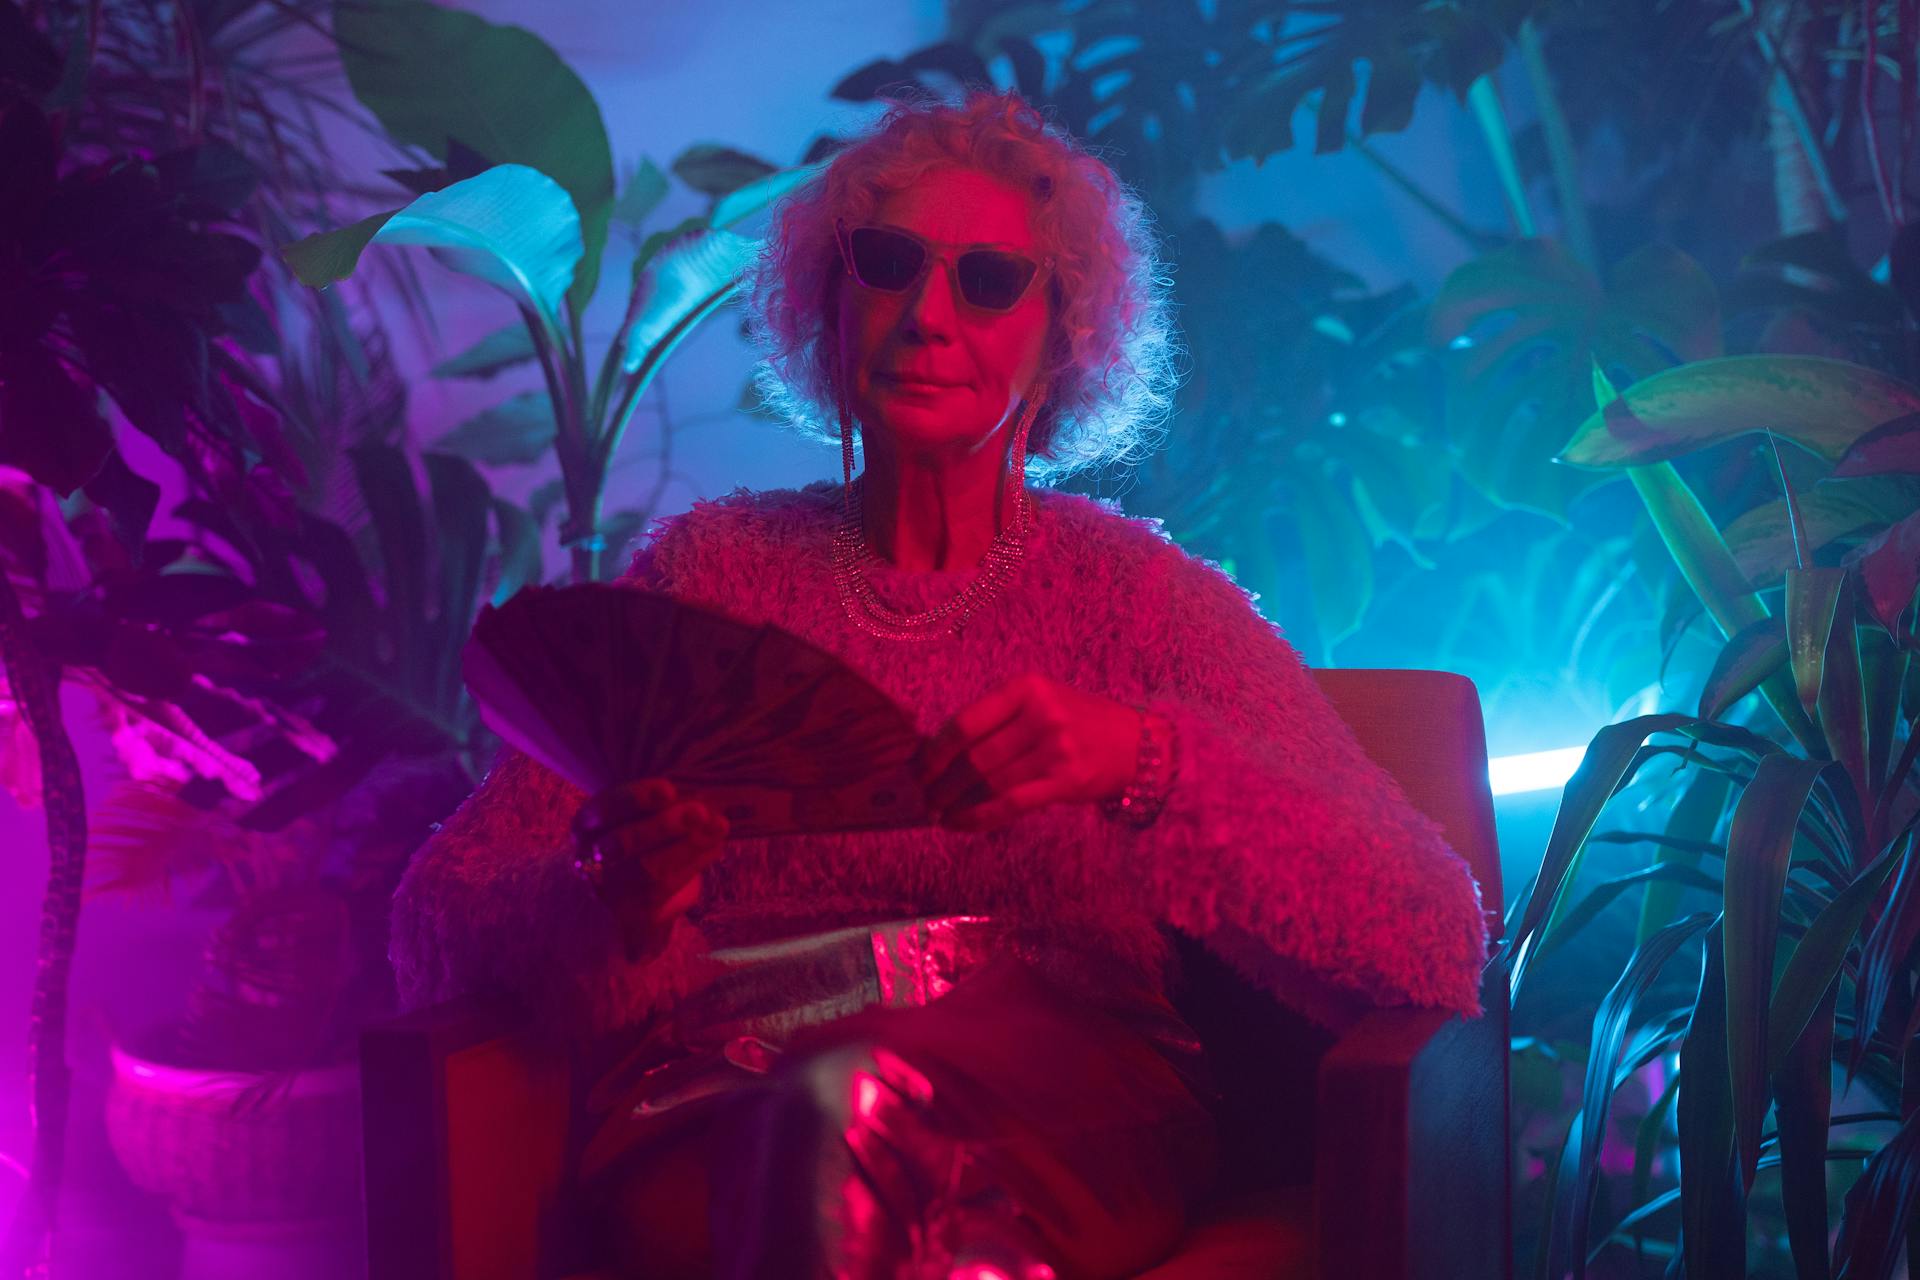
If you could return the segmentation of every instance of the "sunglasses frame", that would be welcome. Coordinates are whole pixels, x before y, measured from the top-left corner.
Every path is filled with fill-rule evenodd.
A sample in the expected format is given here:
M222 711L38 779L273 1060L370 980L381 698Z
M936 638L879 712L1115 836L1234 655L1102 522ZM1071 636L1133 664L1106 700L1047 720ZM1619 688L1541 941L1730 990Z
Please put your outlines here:
M940 247L911 231L893 224L866 222L850 225L843 220L836 220L836 237L846 273L860 286L875 292L897 296L910 292L926 278L936 260L945 264L954 295L966 307L987 315L1009 315L1030 295L1036 282L1050 273L1055 263L1053 256L1037 259L1017 250L982 244L968 246L956 254ZM868 283L854 265L851 236L861 230L872 230L900 236L918 245L925 256L913 278L897 290ZM1023 260L1033 265L1034 270L1014 300L1003 308L982 306L968 298L959 278L959 259L973 252L995 253Z

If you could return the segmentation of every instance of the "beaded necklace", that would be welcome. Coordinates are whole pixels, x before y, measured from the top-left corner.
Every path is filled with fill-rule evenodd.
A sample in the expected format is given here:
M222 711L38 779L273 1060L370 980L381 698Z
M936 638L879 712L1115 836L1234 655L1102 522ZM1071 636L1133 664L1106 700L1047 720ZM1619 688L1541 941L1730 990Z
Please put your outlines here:
M880 639L923 642L961 635L973 615L997 596L1024 556L1026 539L1031 523L1032 500L1022 486L1016 498L1013 519L996 536L983 559L978 575L953 597L929 609L913 613L896 610L881 600L867 576L867 570L881 560L868 544L864 532L864 474L848 487L844 516L833 538L833 568L837 590L848 618L863 631Z

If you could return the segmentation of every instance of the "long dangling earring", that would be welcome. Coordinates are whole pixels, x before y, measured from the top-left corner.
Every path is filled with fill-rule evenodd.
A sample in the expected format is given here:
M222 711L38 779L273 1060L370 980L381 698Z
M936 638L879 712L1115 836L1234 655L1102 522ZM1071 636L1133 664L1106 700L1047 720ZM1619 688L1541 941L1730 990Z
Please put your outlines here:
M854 518L853 477L854 455L853 430L851 414L844 395L836 394L843 465L844 486L843 491L843 506L846 517L851 522Z
M1022 500L1024 487L1028 437L1031 426L1046 397L1042 391L1028 399L1018 420L1010 449L1006 493L1006 503L1011 519L1017 523L1020 532L1025 533L1027 507Z

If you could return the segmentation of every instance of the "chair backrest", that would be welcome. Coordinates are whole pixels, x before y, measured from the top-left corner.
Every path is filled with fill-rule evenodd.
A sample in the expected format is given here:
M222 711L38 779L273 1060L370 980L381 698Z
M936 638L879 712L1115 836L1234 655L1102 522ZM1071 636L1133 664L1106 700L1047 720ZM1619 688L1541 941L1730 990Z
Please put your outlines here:
M1313 1099L1320 1058L1335 1040L1332 1033L1299 1011L1281 1006L1193 939L1181 937L1179 949L1186 984L1178 1007L1207 1047L1210 1066L1224 1100L1221 1124L1223 1170L1229 1188L1308 1183L1314 1175L1314 1118L1310 1106L1274 1106L1274 1099ZM1480 883L1491 930L1499 937L1502 889L1478 693L1466 678L1439 670L1315 670L1315 679L1369 756L1395 779L1410 802L1440 825L1451 847L1467 861Z
M1314 678L1371 759L1394 777L1412 805L1440 825L1454 851L1465 859L1479 882L1493 937L1500 938L1503 900L1499 853L1487 767L1487 752L1479 698L1472 681L1454 673L1428 670L1316 669Z

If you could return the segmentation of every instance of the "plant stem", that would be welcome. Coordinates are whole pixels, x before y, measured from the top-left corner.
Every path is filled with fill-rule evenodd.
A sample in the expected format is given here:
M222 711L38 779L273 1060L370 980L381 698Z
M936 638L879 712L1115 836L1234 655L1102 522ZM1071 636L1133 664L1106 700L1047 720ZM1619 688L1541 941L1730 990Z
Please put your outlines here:
M1470 248L1477 252L1485 250L1495 240L1488 233L1473 226L1420 185L1397 166L1383 156L1364 138L1355 131L1348 130L1348 144L1355 152L1368 161L1396 187L1406 194L1451 231Z
M1816 185L1829 222L1840 223L1846 221L1847 211L1835 185L1797 84L1774 36L1756 14L1752 0L1739 0L1741 11L1751 20L1754 39L1772 73L1774 80L1770 101L1772 109L1784 117L1798 143L1798 151ZM1782 234L1789 234L1806 228L1783 225Z
M73 745L60 717L58 668L41 654L27 633L19 598L4 570L0 570L0 651L12 697L22 709L38 746L51 861L41 920L29 1029L29 1046L34 1125L32 1172L5 1249L8 1263L18 1261L28 1275L44 1275L62 1176L70 1085L65 1056L68 994L80 912L87 839L83 783Z
M1536 100L1561 215L1562 230L1572 254L1597 274L1601 266L1591 224L1581 188L1578 161L1572 134L1545 56L1543 44L1532 17L1522 23L1519 34L1520 51Z
M1500 179L1503 194L1516 229L1521 236L1530 238L1537 235L1537 225L1527 199L1502 105L1490 75L1483 75L1473 82L1468 95L1469 105L1486 141Z

